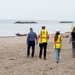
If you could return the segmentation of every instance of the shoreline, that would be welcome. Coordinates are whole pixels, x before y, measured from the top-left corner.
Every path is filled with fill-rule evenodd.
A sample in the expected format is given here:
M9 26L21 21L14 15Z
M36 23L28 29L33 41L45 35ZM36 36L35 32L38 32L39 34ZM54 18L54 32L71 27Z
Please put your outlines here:
M7 36L0 36L0 38L4 38L13 37L17 37L15 36L19 37L23 37L21 36L19 36L15 34L16 35L9 36L11 35ZM72 32L70 31L61 33L59 34L68 34ZM52 34L48 34L50 35L54 35L56 33L50 33ZM24 35L27 36L27 35L28 34Z

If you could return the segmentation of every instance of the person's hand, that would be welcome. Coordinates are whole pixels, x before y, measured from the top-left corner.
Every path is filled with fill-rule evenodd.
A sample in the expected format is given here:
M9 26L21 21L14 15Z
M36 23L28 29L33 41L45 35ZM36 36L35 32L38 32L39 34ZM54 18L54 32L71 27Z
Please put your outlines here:
M70 45L70 40L69 43Z
M27 42L26 45L27 46L28 46Z
M71 42L72 41L69 41L69 45Z
M38 44L38 41L36 41L36 44Z

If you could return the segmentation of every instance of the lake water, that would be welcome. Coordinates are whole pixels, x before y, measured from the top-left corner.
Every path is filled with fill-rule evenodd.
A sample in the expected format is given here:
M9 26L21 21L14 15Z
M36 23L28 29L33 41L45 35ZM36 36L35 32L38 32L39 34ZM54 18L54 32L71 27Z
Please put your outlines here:
M55 31L56 29L60 29L61 33L68 32L71 31L71 25L73 24L73 25L75 25L75 22L73 21L74 23L59 23L60 21L51 21L51 20L36 20L37 24L14 24L14 22L18 21L18 20L0 20L0 36L15 36L16 33L27 34L29 32L29 28L32 27L33 29L38 35L41 29L41 26L44 25L46 26L46 28L48 30L49 34L55 33ZM20 21L24 21L24 20L20 20ZM25 21L26 21L26 20Z

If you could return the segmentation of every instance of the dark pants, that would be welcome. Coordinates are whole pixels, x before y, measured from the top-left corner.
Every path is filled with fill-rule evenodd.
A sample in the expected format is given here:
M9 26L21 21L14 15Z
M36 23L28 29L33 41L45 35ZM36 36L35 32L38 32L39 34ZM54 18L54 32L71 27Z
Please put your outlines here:
M31 57L34 57L34 53L35 47L35 41L29 41L28 47L27 50L27 56L30 56L30 47L32 47L32 52Z
M39 56L41 59L42 53L43 48L44 50L44 59L46 59L46 55L47 43L41 43L39 44L40 50Z

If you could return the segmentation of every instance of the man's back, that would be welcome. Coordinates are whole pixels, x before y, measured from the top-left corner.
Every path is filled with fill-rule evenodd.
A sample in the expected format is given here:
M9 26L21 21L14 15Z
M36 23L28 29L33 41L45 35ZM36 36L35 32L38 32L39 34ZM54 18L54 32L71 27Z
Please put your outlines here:
M28 33L27 38L27 43L28 45L29 41L35 41L35 38L37 41L37 36L35 32L32 31Z
M30 32L29 31L28 36L29 41L34 41L37 37L36 33L34 32Z

